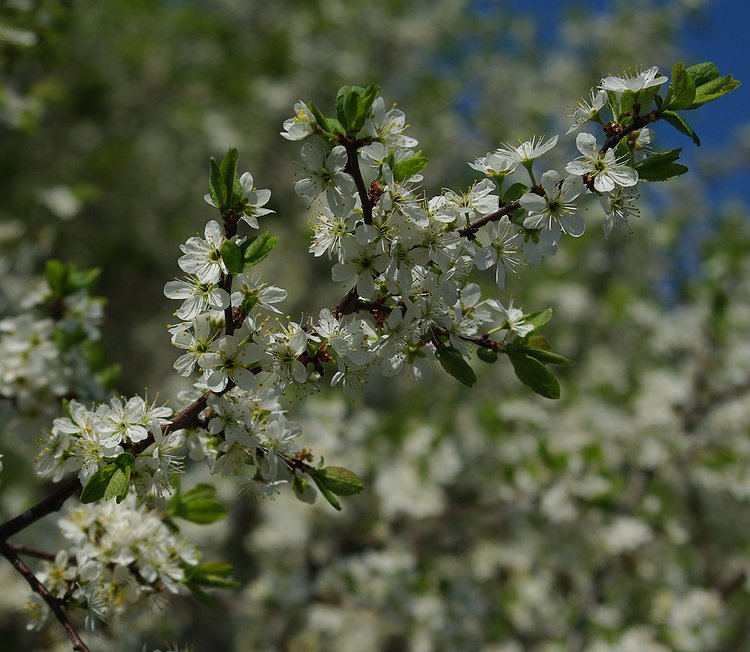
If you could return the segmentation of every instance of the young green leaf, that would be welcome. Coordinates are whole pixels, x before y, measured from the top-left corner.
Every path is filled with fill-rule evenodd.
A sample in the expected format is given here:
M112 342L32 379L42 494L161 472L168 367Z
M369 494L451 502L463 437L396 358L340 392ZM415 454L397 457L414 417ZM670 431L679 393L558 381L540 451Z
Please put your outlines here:
M529 324L534 327L532 333L540 329L549 322L552 316L552 309L550 308L545 309L545 310L529 314L523 316L524 323Z
M683 174L688 171L687 167L681 164L675 162L678 158L683 148L678 148L657 154L646 159L635 166L637 172L640 180L647 181L662 181L674 178Z
M477 379L474 371L457 349L451 346L446 346L437 349L436 356L444 370L463 384L470 387L475 383Z
M498 360L498 353L494 349L483 347L479 347L477 350L477 357L482 361L489 364L494 363Z
M351 471L342 467L332 466L316 471L321 480L331 492L339 496L346 496L359 494L364 490L365 486L359 477Z
M257 237L247 242L244 248L244 267L251 267L260 263L278 244L278 237L271 235L268 231Z
M555 399L559 399L560 395L560 387L558 382L554 375L538 360L529 356L525 351L518 350L508 351L508 356L514 368L515 373L520 380L538 394L546 398Z
M325 479L321 474L324 469L316 469L308 471L308 473L323 496L332 507L338 511L341 511L341 505L331 490L326 486Z
M693 109L715 100L727 94L742 84L737 80L733 79L731 74L723 77L717 78L696 88L695 98L692 104L688 108Z
M688 109L692 104L696 94L696 86L694 80L686 71L682 62L678 62L673 68L671 82L668 90L666 99L663 106L669 109Z
M518 182L510 186L504 193L502 198L504 203L508 204L517 201L520 197L529 192L529 187L522 183Z
M401 182L408 179L414 175L422 171L428 163L428 159L423 156L421 150L410 157L394 163L392 167L393 178L397 182Z
M720 74L718 66L714 63L710 62L703 62L703 63L692 65L685 69L686 74L690 76L695 84L696 88L714 80L719 77Z
M666 111L661 112L661 117L676 129L682 133L690 137L697 146L701 146L701 142L698 136L683 117L674 111L664 110Z
M184 494L177 494L170 500L167 512L172 515L197 524L208 524L223 519L227 514L226 507L216 499L216 489L212 485L204 484L200 484Z
M230 275L235 275L239 274L244 270L243 252L234 240L226 240L221 244L220 253L223 261Z
M81 493L80 499L83 504L87 504L95 502L103 498L110 482L114 474L118 471L118 467L114 464L108 464L100 469L88 480Z
M226 205L221 207L223 211L233 209L240 200L242 196L242 190L237 172L238 164L238 152L236 148L230 148L225 156L222 160L220 166L221 181L224 188L224 195L226 198Z

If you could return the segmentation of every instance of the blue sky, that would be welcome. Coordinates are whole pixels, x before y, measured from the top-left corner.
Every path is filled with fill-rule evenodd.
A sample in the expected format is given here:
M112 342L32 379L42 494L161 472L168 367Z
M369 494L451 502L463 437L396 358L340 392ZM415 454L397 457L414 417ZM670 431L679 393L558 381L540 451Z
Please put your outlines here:
M688 65L704 61L714 61L723 74L730 74L745 83L732 93L705 109L692 112L689 116L690 123L702 139L703 150L722 149L730 146L738 128L743 123L750 124L750 34L747 29L750 24L750 2L746 0L709 0L703 13L703 18L693 23L684 25L681 30L681 45ZM536 13L546 32L552 33L564 9L572 5L591 6L594 11L605 11L610 3L591 0L511 0L511 4L519 10ZM743 191L750 186L750 169L745 169L715 189L720 195L741 198L748 203ZM683 157L688 166L702 150L697 150L689 140L678 133L670 134L670 130L662 130L660 141L665 148L684 146Z

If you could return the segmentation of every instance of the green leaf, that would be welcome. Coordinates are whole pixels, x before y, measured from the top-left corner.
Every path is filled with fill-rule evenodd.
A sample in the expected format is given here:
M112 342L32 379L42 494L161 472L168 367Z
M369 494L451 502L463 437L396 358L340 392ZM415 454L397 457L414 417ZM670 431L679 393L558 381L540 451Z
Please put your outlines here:
M532 333L540 329L549 322L552 316L552 309L550 308L545 309L545 310L529 314L523 316L524 323L531 325L533 329Z
M689 108L694 109L729 93L742 84L737 80L733 79L731 75L727 75L713 80L702 85L696 89L695 99Z
M345 468L336 466L331 466L316 471L321 480L331 492L338 496L346 496L359 494L364 490L365 486L359 477L351 471Z
M502 199L505 204L509 204L516 201L525 194L529 192L529 187L524 184L519 182L520 183L515 183L508 188L503 195Z
M233 570L232 564L225 562L203 562L197 566L189 576L188 581L191 584L221 588L238 588L242 584L230 577Z
M687 122L682 116L672 111L666 110L660 113L662 118L680 132L690 137L697 146L701 145L700 139Z
M376 84L371 84L366 88L355 86L344 86L338 90L336 98L336 110L338 122L348 134L356 134L363 127L373 102L379 94L380 89Z
M169 514L197 524L208 524L223 519L227 514L227 508L216 499L216 487L206 484L200 484L184 494L177 494L170 501L167 508Z
M45 268L45 276L48 285L54 294L59 296L63 296L66 283L67 271L65 264L58 260L47 260Z
M222 174L218 163L215 158L211 157L210 162L209 185L209 193L215 206L221 210L226 210L228 202L227 199L226 188L222 179Z
M123 470L128 469L135 470L135 464L136 460L134 454L127 452L123 452L116 457L114 462L117 467Z
M696 87L696 88L714 80L719 76L719 68L714 62L704 62L703 63L692 65L685 69L685 71L692 79Z
M326 128L328 118L322 114L313 101L309 101L306 103L316 122L320 126L321 130Z
M120 468L116 468L106 488L104 495L105 500L109 500L115 497L118 504L127 496L131 471L129 466L124 469Z
M563 365L571 365L575 363L572 360L548 350L523 347L520 350L524 352L529 356L534 358L544 364Z
M473 370L458 350L451 346L446 346L437 349L436 356L444 370L463 384L470 387L477 381L476 376Z
M671 82L668 90L666 99L663 106L670 109L689 109L693 102L696 94L696 86L694 80L686 71L682 62L677 62L673 68Z
M230 148L220 164L220 172L225 191L226 205L221 208L224 210L232 210L242 198L242 190L237 171L238 165L238 152L236 148Z
M397 182L401 182L417 174L423 170L428 163L428 159L423 156L421 150L410 157L406 159L396 162L392 167L393 178Z
M279 241L277 237L272 235L268 232L265 233L250 240L243 246L244 250L244 267L251 267L258 264L276 247Z
M514 368L515 373L520 380L538 394L546 398L555 399L559 399L560 395L560 387L558 382L554 375L538 360L528 355L524 351L516 349L508 352L508 356Z
M477 357L482 361L489 364L494 363L498 360L498 353L493 349L485 347L479 347L477 350Z
M646 159L635 166L635 168L639 175L639 179L645 181L662 181L677 177L688 171L687 167L675 162L678 158L683 148L678 148L657 154Z
M222 244L220 248L220 253L230 275L235 275L240 274L244 268L243 253L242 251L235 241L226 239Z
M312 478L317 487L328 503L338 511L341 511L341 505L333 493L328 488L325 483L324 479L320 475L323 469L314 469L309 471L308 470L308 475Z
M86 504L92 503L102 499L113 476L119 469L115 464L108 464L97 471L88 481L84 487L80 497L81 503Z

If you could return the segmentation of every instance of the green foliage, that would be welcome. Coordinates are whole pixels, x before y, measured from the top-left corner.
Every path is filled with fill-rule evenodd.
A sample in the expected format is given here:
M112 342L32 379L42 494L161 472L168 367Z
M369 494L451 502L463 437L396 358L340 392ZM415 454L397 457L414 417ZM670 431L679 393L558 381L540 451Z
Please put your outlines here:
M477 380L476 375L471 367L466 361L461 353L455 347L449 346L439 346L436 351L436 357L445 371L467 387L471 387Z
M236 275L241 273L245 267L243 259L243 253L240 247L234 240L223 240L220 250L222 259L226 266L228 272L232 275Z
M242 197L242 188L239 181L238 171L238 149L230 148L219 165L213 156L210 161L209 188L209 193L214 203L222 213L232 210L237 206Z
M212 485L201 483L183 494L178 489L167 505L167 513L172 516L180 518L198 524L208 524L213 523L226 517L227 513L226 507L216 498L216 488Z
M393 163L392 168L393 177L396 182L401 182L408 179L423 170L428 163L428 159L424 156L420 150L408 158Z
M341 505L335 496L349 496L361 493L365 488L364 483L360 480L358 476L351 471L342 467L333 466L324 468L308 469L308 474L312 479L320 492L330 505L338 511L341 511ZM323 462L321 459L321 466Z
M184 565L185 577L184 584L189 588L191 592L200 602L209 607L216 607L216 602L212 596L205 592L204 588L215 588L226 589L239 588L241 583L231 578L233 567L229 562L203 562L195 566Z
M272 250L278 245L279 239L268 232L265 232L259 236L254 236L249 238L241 245L244 267L252 267L258 264L267 257Z
M688 168L681 164L676 163L683 148L678 148L651 156L637 164L635 168L639 175L639 179L645 181L665 181L679 176L687 172Z
M101 270L97 268L86 270L77 270L76 265L71 263L64 263L58 260L48 260L45 269L45 277L52 294L58 297L63 297L71 295L82 290L90 291L98 278Z
M113 462L99 469L88 481L82 491L80 499L82 503L86 504L98 501L102 498L108 500L115 498L118 504L124 500L128 493L130 476L135 467L135 458L131 453L123 452Z
M515 349L508 352L508 356L513 366L515 372L519 380L531 388L536 393L544 397L552 399L560 399L560 386L554 375L539 360L520 349Z
M340 88L336 96L336 111L338 121L348 135L355 135L361 130L370 111L373 103L380 92L380 87L373 83L364 88L357 86L345 86Z

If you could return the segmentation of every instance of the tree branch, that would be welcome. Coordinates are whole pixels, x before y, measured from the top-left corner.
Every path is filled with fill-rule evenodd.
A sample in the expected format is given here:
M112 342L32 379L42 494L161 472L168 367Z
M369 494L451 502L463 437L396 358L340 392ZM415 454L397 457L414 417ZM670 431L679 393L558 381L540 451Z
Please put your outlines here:
M4 539L0 544L0 552L25 579L33 591L39 595L47 604L52 612L65 630L72 643L74 652L90 652L89 648L83 642L67 616L60 600L53 596L34 574L28 566L21 560L16 552Z

